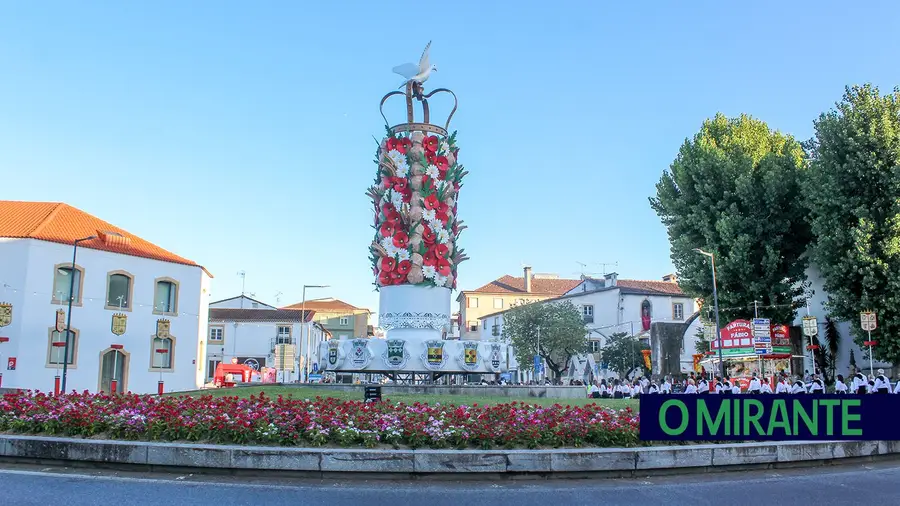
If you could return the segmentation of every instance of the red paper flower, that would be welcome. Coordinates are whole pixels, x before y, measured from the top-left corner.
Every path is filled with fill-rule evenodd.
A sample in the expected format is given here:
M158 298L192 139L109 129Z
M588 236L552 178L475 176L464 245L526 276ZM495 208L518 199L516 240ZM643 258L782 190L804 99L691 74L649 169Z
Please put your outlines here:
M422 144L425 151L431 153L435 153L439 145L438 137L434 136L426 136L423 140Z
M392 284L397 285L401 284L405 281L406 277L405 275L395 271L395 272L390 273L390 277Z
M383 204L382 209L386 215L395 211L397 211L396 210L393 204L389 202L387 202Z
M412 144L411 140L405 137L400 139L398 149L401 153L406 154L409 149L411 148Z
M434 246L434 251L437 256L441 257L446 258L449 253L449 250L446 244L436 244L438 245Z
M403 260L397 264L396 272L404 276L408 274L411 269L412 263L408 260Z
M427 246L431 246L435 243L436 239L436 233L432 229L432 228L428 226L424 226L424 229L422 233L423 241Z
M448 276L451 272L451 267L449 262L446 258L438 257L437 259L436 268L438 273L443 276Z
M397 224L399 224L401 220L401 216L398 212L394 211L393 211L386 215L386 221L393 224L396 228Z
M393 237L393 243L395 247L400 248L407 248L409 241L409 237L406 232L401 231L397 231Z
M442 178L445 178L446 174L449 169L449 163L448 159L444 156L435 156L433 163L438 169Z
M388 151L397 149L398 141L398 139L392 137L388 139L386 144L386 148Z
M449 219L449 215L444 211L437 210L435 215L436 219L440 221L445 224L448 220Z
M380 285L385 286L392 284L391 273L386 271L381 271L378 276L379 282Z
M393 178L387 177L382 177L382 186L387 189L392 187L393 185Z
M440 202L435 194L432 194L424 199L424 207L428 210L433 210L437 208Z
M380 227L379 231L382 237L393 237L395 230L394 223L388 221L383 223Z
M431 152L426 152L425 157L426 155L426 159L429 164L433 164L436 156L435 153Z
M380 262L381 270L383 271L390 272L394 271L396 266L396 262L394 258L387 257L383 257Z
M400 177L396 177L392 179L393 190L399 192L406 193L408 186L408 182L406 178Z
M433 249L429 249L423 257L423 265L430 266L436 266L438 261L437 257Z

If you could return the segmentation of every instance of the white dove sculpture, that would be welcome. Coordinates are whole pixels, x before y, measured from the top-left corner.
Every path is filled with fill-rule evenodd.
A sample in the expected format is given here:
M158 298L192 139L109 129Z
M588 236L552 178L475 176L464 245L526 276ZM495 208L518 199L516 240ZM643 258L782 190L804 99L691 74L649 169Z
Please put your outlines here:
M393 72L402 76L406 79L400 87L401 88L411 81L421 84L425 82L429 77L431 72L437 71L436 65L430 65L429 58L429 53L431 42L430 40L421 56L418 65L412 63L408 63L394 67Z

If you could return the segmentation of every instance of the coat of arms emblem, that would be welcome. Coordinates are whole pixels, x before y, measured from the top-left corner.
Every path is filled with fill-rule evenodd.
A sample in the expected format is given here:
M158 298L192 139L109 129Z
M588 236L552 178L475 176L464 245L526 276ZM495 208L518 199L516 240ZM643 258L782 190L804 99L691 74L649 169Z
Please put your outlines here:
M123 313L117 313L112 315L111 327L111 331L113 335L119 336L123 335L126 331L127 323L127 316Z
M341 364L343 360L340 347L342 342L339 340L331 340L327 342L328 350L328 354L327 365L329 369L334 369L338 368Z
M386 365L392 368L402 368L408 360L409 354L405 347L405 340L399 339L388 339L386 342L387 348L385 354L383 355Z
M489 365L492 370L496 372L500 372L502 361L501 344L491 344L491 350L490 354L488 358Z
M476 370L478 367L479 354L478 353L478 343L472 341L462 342L463 349L462 354L458 357L459 363L463 369L471 371Z
M171 324L170 320L164 319L157 319L157 330L156 334L157 338L162 339L166 339L170 337L170 330Z
M363 370L368 365L371 358L371 354L368 345L368 339L354 339L352 342L352 350L351 361L354 366Z
M12 315L13 305L9 303L0 303L0 327L4 327L10 325L12 321Z
M444 346L446 342L441 340L430 340L425 342L425 353L422 358L425 366L431 369L441 369L444 365L446 361L446 357L444 353Z

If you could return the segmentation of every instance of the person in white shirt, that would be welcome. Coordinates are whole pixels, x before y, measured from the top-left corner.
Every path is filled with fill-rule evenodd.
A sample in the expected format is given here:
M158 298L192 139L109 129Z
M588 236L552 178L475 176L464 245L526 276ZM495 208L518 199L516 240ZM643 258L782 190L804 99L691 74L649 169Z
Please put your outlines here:
M724 384L721 377L716 377L710 389L710 394L722 394L724 389Z
M772 389L769 383L767 382L762 382L761 384L760 393L763 394L773 394Z
M803 380L797 377L793 383L790 390L790 394L803 394L807 393L806 385L804 384Z
M761 387L762 389L761 383L756 373L754 372L748 386L748 393L756 395L761 393Z
M646 393L649 391L650 383L651 383L648 378L644 377L640 378L640 385L642 393Z
M595 381L591 386L588 392L588 397L591 398L600 398L601 396L599 384Z
M733 387L732 382L729 377L728 379L727 376L722 383L722 393L728 395L734 394L733 393Z
M666 377L661 387L661 393L666 394L671 394L672 388L672 386L670 382L668 377Z
M844 379L843 375L837 375L834 388L835 388L835 394L843 395L848 393L848 386L844 383Z
M868 387L868 383L864 375L858 372L854 377L852 383L852 391L857 394L861 395L867 393Z
M642 394L642 390L641 383L639 380L635 380L632 385L631 390L631 397L637 399L635 398L639 398Z
M660 391L659 387L657 386L655 382L651 382L649 387L648 390L648 394L658 394Z
M698 383L696 389L697 387L697 393L700 394L709 394L710 392L709 384L707 380L705 378L701 378Z
M824 384L817 374L813 376L813 381L809 384L808 389L809 394L822 394L825 392L825 388Z
M698 390L695 384L693 379L689 379L684 394L697 394Z
M740 383L736 381L732 382L731 390L731 394L735 395L739 395L741 394L741 390Z
M894 392L892 393L896 394L900 394L900 381L898 381L895 386Z
M883 369L877 369L878 376L875 377L874 382L874 392L878 394L887 394L891 393L891 386L889 380L885 377Z

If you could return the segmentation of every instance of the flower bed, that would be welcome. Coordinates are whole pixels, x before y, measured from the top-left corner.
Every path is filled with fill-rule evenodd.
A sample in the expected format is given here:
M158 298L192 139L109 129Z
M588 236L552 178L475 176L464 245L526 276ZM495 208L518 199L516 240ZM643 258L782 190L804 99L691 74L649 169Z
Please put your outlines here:
M133 440L209 442L228 444L254 444L296 446L316 446L337 445L347 447L471 448L626 447L639 445L638 415L629 409L615 410L592 404L577 407L556 405L548 407L518 403L478 406L428 404L374 403L317 398L312 400L279 397L275 399L263 395L246 398L201 396L160 397L135 395L73 394L57 397L41 393L19 392L4 395L0 401L0 431Z

